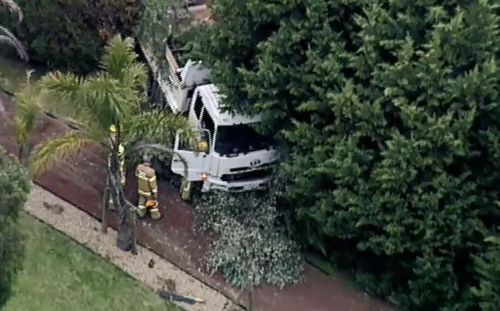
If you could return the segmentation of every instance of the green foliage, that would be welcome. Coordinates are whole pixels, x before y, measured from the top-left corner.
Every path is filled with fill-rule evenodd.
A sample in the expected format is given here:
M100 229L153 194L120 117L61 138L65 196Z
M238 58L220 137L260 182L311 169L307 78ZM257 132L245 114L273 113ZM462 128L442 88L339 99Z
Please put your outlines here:
M180 30L191 22L187 15L185 10L183 9L184 5L183 1L179 0L148 0L145 6L144 11L140 19L136 28L137 37L142 46L150 52L156 60L163 60L165 52L165 45L169 36L172 38L180 34ZM168 69L165 61L158 61L159 71L164 77L168 76Z
M137 61L137 55L134 51L134 41L131 37L123 38L119 34L108 41L105 53L102 58L100 71L96 73L82 77L71 73L63 73L59 71L52 72L43 77L40 82L40 86L43 92L38 95L43 96L49 96L52 100L48 102L44 108L61 115L72 118L78 125L78 129L61 138L56 139L39 146L35 151L31 165L32 170L36 175L46 170L58 161L67 159L89 142L102 143L109 136L109 129L112 124L118 125L119 132L122 125L130 121L138 112L143 99L146 79L146 68ZM30 98L31 104L37 104L36 98ZM19 124L29 120L18 120ZM24 119L30 115L23 114Z
M172 155L156 149L140 150L132 149L140 143L145 144L154 144L159 143L172 148L175 140L176 132L182 129L189 137L191 128L187 120L184 116L176 115L159 110L148 110L140 113L123 126L124 141L124 145L127 151L127 157L130 162L135 163L141 162L144 155L150 157L153 162L169 165L172 157Z
M37 100L39 89L38 91L37 84L30 83L30 78L31 72L27 72L27 80L20 91L16 92L15 96L16 98L16 103L14 121L14 130L16 141L19 147L18 154L17 155L21 162L31 153L32 146L29 143L30 136L36 128L38 118L41 112Z
M27 199L27 196L30 190L30 182L26 170L16 161L8 158L4 150L0 147L0 249L0 308L4 305L11 293L11 287L15 277L20 269L24 252L23 238L18 229L18 220L20 211Z
M492 311L497 310L500 305L500 238L496 237L492 237L487 240L492 243L489 248L483 256L476 258L475 263L478 272L480 276L480 283L478 287L473 289L473 293L478 300L482 310L487 311Z
M273 198L268 197L261 193L252 193L232 194L217 192L212 192L201 197L195 206L201 230L214 233L214 240L206 257L206 268L212 272L221 271L230 284L243 288L252 288L261 284L269 284L282 287L288 284L295 284L301 280L302 264L298 246L288 238L282 227L277 225L279 215Z
M32 61L54 69L67 70L67 69L81 73L87 73L94 70L102 54L105 43L115 34L120 33L127 36L131 35L142 9L140 0L100 0L96 1L78 0L64 0L60 1L46 0L35 1L27 0L17 0L18 4L24 11L24 22L12 28L21 40L26 43Z
M212 79L227 96L225 104L232 110L263 114L265 130L284 139L291 153L283 165L287 178L286 199L295 212L300 232L306 244L346 263L358 271L359 280L372 292L391 299L403 309L467 309L471 303L469 288L477 282L472 267L473 255L480 255L485 247L484 238L500 220L496 203L500 198L500 129L499 10L493 1L432 0L428 1L331 1L325 0L272 2L260 0L239 1L219 0L214 2L212 12L217 24L200 34L191 47L193 56L202 58L212 70Z

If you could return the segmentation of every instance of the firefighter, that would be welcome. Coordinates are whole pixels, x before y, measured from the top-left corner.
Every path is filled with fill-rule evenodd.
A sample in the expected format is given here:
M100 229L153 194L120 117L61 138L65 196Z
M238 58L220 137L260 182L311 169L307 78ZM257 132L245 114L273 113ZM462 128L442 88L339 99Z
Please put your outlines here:
M156 174L154 169L150 165L149 161L144 161L144 163L138 165L136 169L136 176L138 180L138 200L137 213L139 218L144 217L147 213L149 211L152 219L159 219L161 216L160 212L158 208L157 195L157 187Z
M126 172L125 171L125 150L122 144L120 142L118 146L119 169L120 182L122 186L124 186L126 181L125 176ZM115 124L111 125L109 129L110 141L110 147L112 148L116 141L117 137L117 128ZM111 210L112 209L116 209L115 208L112 195L110 195L109 201ZM112 166L111 165L111 151L108 156L108 167Z
M197 152L206 153L209 151L208 134L206 131L203 130L198 133L198 138L195 147L196 148L195 151ZM202 121L202 129L204 129L204 124Z
M123 146L120 141L118 147L119 167L120 177L120 181L123 187L125 184L125 179L126 175L125 168L125 150ZM110 135L113 145L117 137L117 129L115 125L111 125L110 128ZM108 162L110 166L110 158L108 158Z

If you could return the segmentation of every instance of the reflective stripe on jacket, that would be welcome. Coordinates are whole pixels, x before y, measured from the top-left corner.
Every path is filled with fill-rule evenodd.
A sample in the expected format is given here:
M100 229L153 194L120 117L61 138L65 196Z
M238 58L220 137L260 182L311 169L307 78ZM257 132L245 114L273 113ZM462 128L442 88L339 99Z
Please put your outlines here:
M125 150L122 144L119 144L118 148L118 152L117 153L120 165L124 165L125 159ZM108 155L108 166L112 165L111 164L111 151Z

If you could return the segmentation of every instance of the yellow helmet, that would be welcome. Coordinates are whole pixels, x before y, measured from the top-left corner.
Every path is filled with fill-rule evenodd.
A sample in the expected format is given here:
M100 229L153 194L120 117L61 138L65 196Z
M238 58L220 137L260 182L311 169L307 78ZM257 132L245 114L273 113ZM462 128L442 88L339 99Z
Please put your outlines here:
M199 141L197 145L198 149L197 151L200 152L207 152L209 147L208 144L208 142L204 140L200 140L202 141Z
M115 133L117 132L117 128L116 125L112 124L109 129L109 130L111 133Z

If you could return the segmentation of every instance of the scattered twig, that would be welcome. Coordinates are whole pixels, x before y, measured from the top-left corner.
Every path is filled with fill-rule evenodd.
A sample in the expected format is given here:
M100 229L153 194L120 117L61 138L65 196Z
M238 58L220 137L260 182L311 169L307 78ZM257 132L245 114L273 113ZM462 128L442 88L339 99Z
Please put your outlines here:
M47 202L44 202L43 205L45 208L57 214L62 214L64 211L64 207L62 205L56 204L51 204Z

